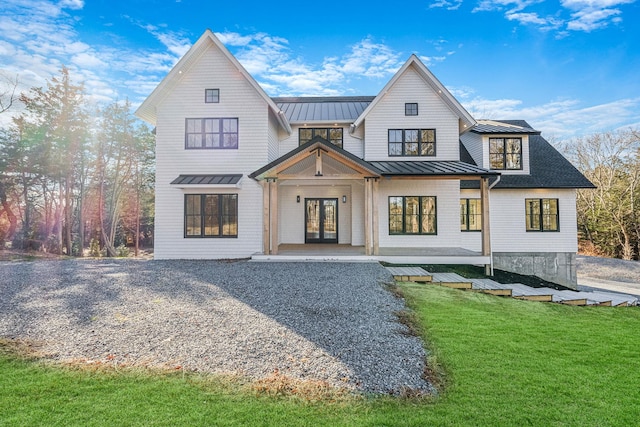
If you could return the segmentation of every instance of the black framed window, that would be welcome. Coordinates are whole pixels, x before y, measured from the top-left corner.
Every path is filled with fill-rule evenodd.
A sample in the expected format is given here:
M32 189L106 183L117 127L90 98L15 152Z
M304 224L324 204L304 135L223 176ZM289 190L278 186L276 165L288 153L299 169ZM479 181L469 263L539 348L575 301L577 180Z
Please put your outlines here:
M418 114L418 104L416 103L405 103L405 116L417 116Z
M219 103L219 89L205 89L205 103Z
M482 208L481 199L460 199L460 221L461 231L481 231L482 221Z
M338 146L342 148L343 144L343 128L299 128L299 145L302 145L308 142L316 136L319 136L326 140L330 141L333 144Z
M559 203L558 199L525 199L526 219L526 231L537 231L541 232L550 231L559 231Z
M389 156L436 156L436 134L435 129L388 129L388 150Z
M238 233L238 194L187 194L185 197L185 207L184 236L187 238L194 238L237 237Z
M185 125L185 149L238 149L238 118L187 118Z
M437 221L436 196L389 196L389 235L433 235L437 234Z
M489 152L490 168L498 170L522 170L522 138L489 138Z

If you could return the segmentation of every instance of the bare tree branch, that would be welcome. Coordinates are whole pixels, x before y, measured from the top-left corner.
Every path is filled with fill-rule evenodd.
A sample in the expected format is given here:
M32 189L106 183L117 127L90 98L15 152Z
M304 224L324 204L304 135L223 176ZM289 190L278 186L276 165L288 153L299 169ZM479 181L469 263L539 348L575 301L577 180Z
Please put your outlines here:
M19 82L18 76L16 74L15 78L10 77L3 73L0 73L0 114L6 112L11 108L13 104L19 97L17 93L17 89Z

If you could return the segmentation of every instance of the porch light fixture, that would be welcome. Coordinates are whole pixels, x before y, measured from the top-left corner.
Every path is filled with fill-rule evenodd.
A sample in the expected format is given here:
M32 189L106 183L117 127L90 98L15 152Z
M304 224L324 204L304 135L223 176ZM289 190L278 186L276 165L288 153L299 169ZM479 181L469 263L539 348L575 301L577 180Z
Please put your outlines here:
M348 196L344 195L342 197L342 202L345 203L346 203L347 199L347 197Z
M296 202L299 203L300 203L300 195L297 195L296 198Z

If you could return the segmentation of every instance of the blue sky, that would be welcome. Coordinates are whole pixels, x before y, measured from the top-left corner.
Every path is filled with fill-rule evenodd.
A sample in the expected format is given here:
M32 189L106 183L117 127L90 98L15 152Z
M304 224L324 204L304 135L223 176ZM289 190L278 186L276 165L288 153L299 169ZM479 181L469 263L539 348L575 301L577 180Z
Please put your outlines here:
M0 78L19 77L21 90L43 85L64 65L70 68L76 81L84 83L90 99L97 104L128 98L137 107L206 28L213 30L270 95L376 95L402 63L414 52L476 118L503 119L525 119L549 138L558 141L587 134L640 125L640 27L636 22L640 15L640 0L444 0L379 2L343 1L306 2L282 0L275 2L229 2L185 0L51 0L4 0L0 6Z

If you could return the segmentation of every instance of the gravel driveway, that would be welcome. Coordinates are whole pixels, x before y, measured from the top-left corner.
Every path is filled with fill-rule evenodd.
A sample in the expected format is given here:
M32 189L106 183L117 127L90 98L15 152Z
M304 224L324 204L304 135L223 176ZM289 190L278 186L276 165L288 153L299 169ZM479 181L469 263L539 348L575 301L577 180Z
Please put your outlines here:
M256 380L277 372L298 379L327 381L331 385L369 392L397 393L407 388L432 392L431 386L422 379L425 356L421 340L408 335L393 313L404 308L403 302L386 291L382 283L391 281L391 276L378 263L283 263L187 261L86 260L0 262L0 337L31 340L39 343L47 358L67 362L122 364L164 367L214 373L239 374Z

